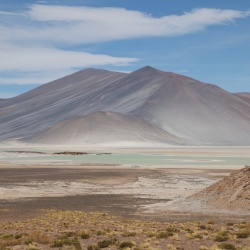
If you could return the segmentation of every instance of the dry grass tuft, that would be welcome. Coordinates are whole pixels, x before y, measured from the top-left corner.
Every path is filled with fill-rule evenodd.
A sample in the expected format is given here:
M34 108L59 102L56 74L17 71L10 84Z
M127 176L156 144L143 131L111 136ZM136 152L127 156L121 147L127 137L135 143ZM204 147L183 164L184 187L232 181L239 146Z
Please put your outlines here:
M249 246L250 240L249 234L250 230L250 223L225 223L215 222L212 220L206 223L196 222L171 223L151 221L133 220L127 220L112 216L102 212L101 213L95 212L86 213L78 211L63 211L49 210L46 215L30 220L13 223L0 223L0 249L11 249L19 244L20 249L32 250L39 249L48 249L52 248L57 249L94 250L106 249L113 250L191 250L195 249L204 250L238 249L243 250L250 250Z

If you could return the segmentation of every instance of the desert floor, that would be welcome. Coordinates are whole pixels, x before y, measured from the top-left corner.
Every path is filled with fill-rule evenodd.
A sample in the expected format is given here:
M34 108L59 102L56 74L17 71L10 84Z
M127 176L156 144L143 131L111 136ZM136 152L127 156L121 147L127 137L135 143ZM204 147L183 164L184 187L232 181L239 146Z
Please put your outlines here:
M94 148L74 148L46 147L0 146L0 249L30 250L49 249L60 249L95 250L100 249L167 250L204 250L233 249L250 250L250 214L235 211L217 210L187 198L234 171L250 164L250 148L215 148L211 147L203 148L130 149ZM88 155L78 156L53 155L54 152L62 152L66 150L92 153ZM103 155L102 152L111 154Z
M95 152L109 152L113 155L96 155L92 158L74 156L51 158L52 152L62 152L64 148L43 147L31 148L21 148L10 146L1 146L0 151L0 209L0 221L7 221L28 218L41 214L47 209L91 211L105 211L112 215L117 215L132 218L174 221L186 221L205 220L216 217L220 220L246 220L250 215L232 211L216 210L186 199L186 198L212 184L236 169L240 169L249 163L250 148L192 147L157 149L111 149L89 148L85 149L73 148L67 151ZM149 158L149 164L142 159L149 157L167 156L172 159L164 164L162 158L154 165L151 161L159 158ZM12 151L30 151L47 152L49 156L42 156L30 153L17 153ZM120 157L126 162L127 157L132 159L132 163L112 162ZM101 164L99 157L106 157L106 164ZM90 159L92 163L86 162Z

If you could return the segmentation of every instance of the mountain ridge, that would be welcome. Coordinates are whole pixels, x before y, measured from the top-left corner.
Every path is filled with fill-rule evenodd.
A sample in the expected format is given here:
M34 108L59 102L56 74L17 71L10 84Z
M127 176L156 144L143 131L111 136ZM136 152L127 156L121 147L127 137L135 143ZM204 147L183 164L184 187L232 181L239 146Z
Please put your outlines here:
M247 102L250 106L250 93L246 92L238 92L240 93L235 93L233 94L240 98L244 101Z

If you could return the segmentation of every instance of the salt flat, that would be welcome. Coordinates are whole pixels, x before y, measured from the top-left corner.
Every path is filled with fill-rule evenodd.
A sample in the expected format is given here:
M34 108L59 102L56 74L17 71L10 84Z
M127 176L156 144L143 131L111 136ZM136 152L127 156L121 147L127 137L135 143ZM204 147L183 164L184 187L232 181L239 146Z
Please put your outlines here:
M28 214L36 214L47 208L56 208L60 209L69 207L68 201L73 199L72 207L83 210L94 209L107 211L117 214L121 212L130 216L155 216L164 214L183 213L187 215L191 213L201 214L205 217L215 213L225 214L222 216L249 216L248 214L244 214L233 211L214 210L203 205L185 200L191 195L214 183L235 170L243 167L249 163L250 148L246 147L229 148L211 147L198 148L192 147L153 149L148 148L134 149L90 148L86 149L72 148L71 151L98 152L108 152L112 155L61 156L53 157L51 153L61 151L66 148L37 147L31 149L40 152L45 152L49 155L39 155L28 153L7 152L5 151L32 150L29 148L7 147L1 147L0 154L1 159L0 168L0 209L10 209L3 213L0 219L7 218L11 219L14 212L23 216L26 212L19 208L29 206L33 209Z

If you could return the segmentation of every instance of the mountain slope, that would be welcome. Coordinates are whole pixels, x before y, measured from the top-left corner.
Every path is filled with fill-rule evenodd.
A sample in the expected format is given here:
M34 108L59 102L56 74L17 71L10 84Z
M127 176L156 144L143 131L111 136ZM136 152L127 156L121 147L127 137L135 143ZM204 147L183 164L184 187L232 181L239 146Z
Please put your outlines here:
M217 208L226 209L230 209L241 210L250 212L250 166L246 166L246 167L240 170L234 172L229 176L224 178L218 182L196 194L191 197L193 198L202 200L207 204Z
M250 93L244 92L240 92L242 93L237 93L233 94L235 95L243 100L249 104L250 104Z
M0 102L0 139L19 138L27 137L43 131L60 122L73 119L90 113L102 111L108 112L115 112L136 117L185 140L188 144L195 145L250 145L250 106L245 100L214 85L206 84L191 78L176 74L160 71L148 66L128 74L95 69L87 69L42 86L15 98Z
M88 114L84 116L61 122L44 131L34 135L24 140L25 142L52 144L70 144L77 145L81 144L112 145L117 143L120 145L149 145L166 143L165 144L173 145L184 144L183 140L172 135L146 122L134 117L114 112L93 112L95 113Z
M28 92L4 102L5 103L0 103L0 138L2 139L24 137L45 129L61 121L76 117L80 115L87 114L91 110L92 102L96 100L101 102L103 89L113 82L123 77L126 73L112 72L104 70L86 69L41 86Z
M218 145L249 145L250 121L250 107L233 95L213 85L201 83L197 81L189 79L184 79L176 75L171 75L165 78L166 83L159 90L155 92L153 96L138 109L133 111L133 114L138 116L171 133L188 140L195 144Z

